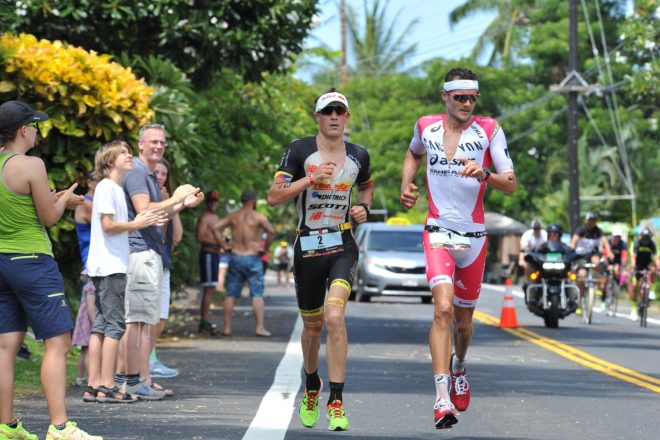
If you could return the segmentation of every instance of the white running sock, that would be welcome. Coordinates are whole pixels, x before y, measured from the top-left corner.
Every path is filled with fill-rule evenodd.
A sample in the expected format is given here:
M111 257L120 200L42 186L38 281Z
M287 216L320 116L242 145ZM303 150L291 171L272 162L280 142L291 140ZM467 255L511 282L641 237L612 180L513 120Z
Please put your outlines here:
M434 376L436 391L436 401L442 398L449 399L449 387L451 382L449 374L438 374Z
M460 373L464 371L465 367L465 360L459 360L455 354L453 357L452 355L452 366L451 368L452 372L456 373Z

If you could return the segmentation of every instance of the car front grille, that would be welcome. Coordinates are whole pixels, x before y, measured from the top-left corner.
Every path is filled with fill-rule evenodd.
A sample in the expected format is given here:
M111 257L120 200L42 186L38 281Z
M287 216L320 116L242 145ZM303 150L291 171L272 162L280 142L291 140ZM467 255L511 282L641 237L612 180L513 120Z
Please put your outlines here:
M391 272L395 273L404 274L426 274L425 267L406 268L395 266L385 266L385 268Z

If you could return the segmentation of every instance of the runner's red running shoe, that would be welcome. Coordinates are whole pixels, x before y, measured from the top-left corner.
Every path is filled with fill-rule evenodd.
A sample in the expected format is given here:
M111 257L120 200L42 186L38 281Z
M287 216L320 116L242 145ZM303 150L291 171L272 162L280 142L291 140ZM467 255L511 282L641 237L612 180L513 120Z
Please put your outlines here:
M457 415L455 411L452 403L446 399L440 399L436 401L434 406L435 424L436 428L439 429L449 428L458 422Z
M468 382L466 377L467 371L465 368L462 373L454 373L451 368L451 360L450 362L450 369L451 381L450 398L457 411L464 411L469 407L471 393Z

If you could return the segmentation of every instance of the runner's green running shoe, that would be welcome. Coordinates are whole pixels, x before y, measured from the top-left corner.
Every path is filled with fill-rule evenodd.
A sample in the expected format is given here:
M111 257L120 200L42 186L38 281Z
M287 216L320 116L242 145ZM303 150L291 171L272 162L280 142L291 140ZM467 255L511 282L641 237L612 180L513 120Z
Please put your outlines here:
M12 428L5 424L0 424L0 439L17 440L36 440L39 438L35 435L31 434L23 428L22 424L19 420L16 428Z
M299 407L299 415L301 423L306 427L313 428L317 424L319 417L319 411L318 407L319 403L319 399L322 389L323 384L321 380L321 384L318 391L309 391L305 389L304 395L301 403Z
M344 408L342 402L338 400L334 400L327 408L329 423L329 430L334 431L341 431L348 430L349 426L349 423L345 414Z

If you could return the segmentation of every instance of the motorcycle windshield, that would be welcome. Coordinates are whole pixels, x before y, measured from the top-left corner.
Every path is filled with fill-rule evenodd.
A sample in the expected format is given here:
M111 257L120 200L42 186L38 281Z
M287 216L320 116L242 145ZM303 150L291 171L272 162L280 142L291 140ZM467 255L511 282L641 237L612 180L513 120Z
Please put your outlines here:
M545 260L549 262L560 261L562 261L563 257L563 254L559 252L549 252L551 253L547 253L546 256Z

